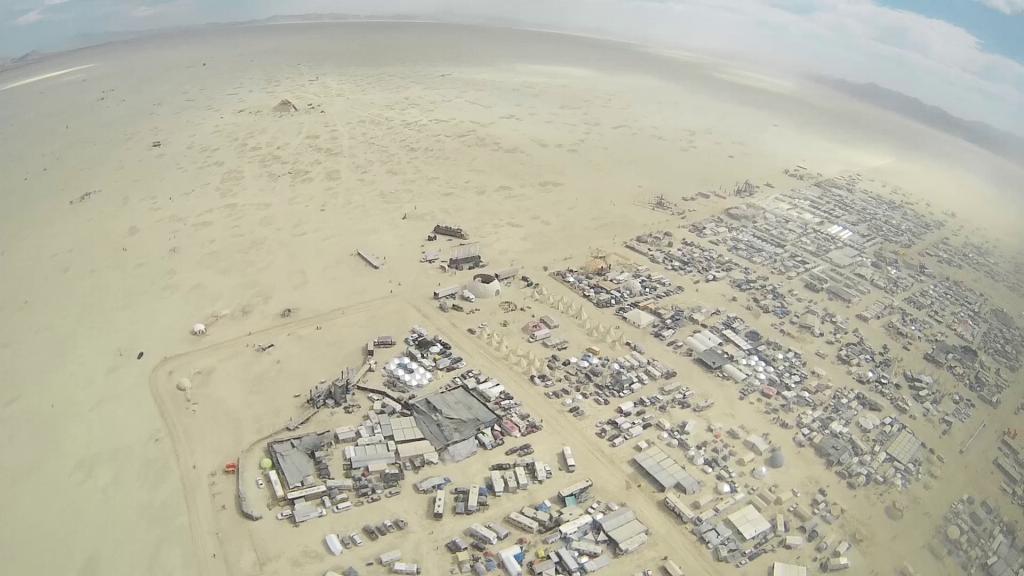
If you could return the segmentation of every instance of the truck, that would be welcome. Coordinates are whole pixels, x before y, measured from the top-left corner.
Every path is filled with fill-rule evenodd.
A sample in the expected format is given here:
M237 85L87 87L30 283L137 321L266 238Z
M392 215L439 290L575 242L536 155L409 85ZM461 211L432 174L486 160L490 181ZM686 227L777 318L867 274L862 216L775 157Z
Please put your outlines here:
M433 233L439 235L447 236L463 240L468 240L469 238L467 233L462 228L448 225L436 224L433 230Z
M454 285L444 288L434 289L433 295L434 299L440 299L453 297L457 295L463 288L459 285Z
M563 446L562 452L565 463L566 469L569 473L575 472L576 468L576 464L575 459L573 455L571 447L566 445L567 446Z
M528 338L529 342L538 342L550 338L552 335L552 330L545 328L543 328L530 334Z
M427 493L441 489L451 482L450 478L443 476L434 476L421 480L415 484L415 488L422 493Z

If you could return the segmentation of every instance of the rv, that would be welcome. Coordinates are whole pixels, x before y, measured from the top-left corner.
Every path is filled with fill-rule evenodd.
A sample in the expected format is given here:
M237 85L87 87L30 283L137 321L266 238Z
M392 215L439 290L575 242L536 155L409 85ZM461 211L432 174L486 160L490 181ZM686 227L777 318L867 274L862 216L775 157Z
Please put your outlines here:
M510 534L509 530L500 524L492 522L486 523L486 527L496 534L499 540L502 541L506 539Z
M433 515L435 519L442 519L444 515L445 505L445 493L443 489L435 492L433 511Z
M503 496L505 483L501 471L493 470L490 473L491 492L497 497Z
M515 466L514 471L519 489L526 489L530 484L528 476L524 468L520 466Z
M467 530L467 535L468 535L477 540L488 545L495 545L498 541L497 534L480 524L477 523L470 526Z
M525 516L517 512L513 512L508 515L507 519L509 523L518 528L529 533L538 533L540 530L540 525L536 521Z
M411 563L395 562L391 567L392 573L406 575L416 575L420 574L420 570L417 564Z
M671 560L667 560L662 566L662 571L665 576L684 576L683 572L676 563Z
M467 498L466 511L467 514L473 514L478 510L479 504L480 489L479 485L471 485L469 491Z
M571 447L567 446L563 446L562 452L566 467L567 471L571 473L576 471L576 466L575 459L572 452Z

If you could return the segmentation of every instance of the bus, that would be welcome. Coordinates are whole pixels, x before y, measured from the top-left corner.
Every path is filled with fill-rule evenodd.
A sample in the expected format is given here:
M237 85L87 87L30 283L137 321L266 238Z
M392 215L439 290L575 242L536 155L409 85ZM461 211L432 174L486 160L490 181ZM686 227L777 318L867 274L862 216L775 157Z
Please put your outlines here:
M561 490L558 495L563 499L572 496L577 496L592 487L593 483L590 479L585 479Z

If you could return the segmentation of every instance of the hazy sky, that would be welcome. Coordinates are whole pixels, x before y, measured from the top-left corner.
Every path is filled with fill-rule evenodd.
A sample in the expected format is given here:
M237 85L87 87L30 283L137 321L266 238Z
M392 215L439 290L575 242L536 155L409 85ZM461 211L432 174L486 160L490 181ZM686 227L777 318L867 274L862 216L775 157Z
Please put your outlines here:
M470 21L498 17L528 25L588 33L765 64L788 70L822 73L862 82L871 81L914 96L966 118L982 120L1024 136L1024 0L292 0L284 3L267 0L0 0L0 55L12 56L34 49L50 50L81 44L83 37L104 32L242 20L285 14L343 12L376 15L398 12L438 19Z

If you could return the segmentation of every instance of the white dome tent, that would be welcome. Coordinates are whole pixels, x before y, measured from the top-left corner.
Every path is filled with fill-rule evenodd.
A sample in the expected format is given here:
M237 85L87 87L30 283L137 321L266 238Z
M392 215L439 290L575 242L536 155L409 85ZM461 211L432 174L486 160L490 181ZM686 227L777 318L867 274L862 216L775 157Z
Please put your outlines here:
M473 280L468 284L467 289L477 298L493 298L500 295L502 286L494 275L481 273L474 275Z

